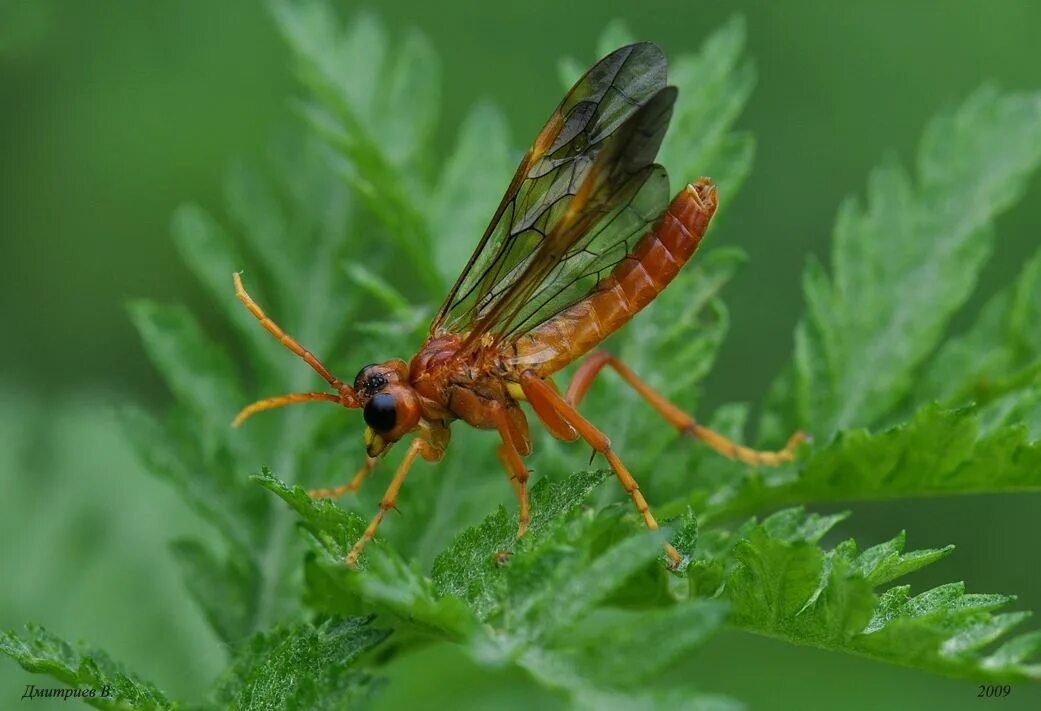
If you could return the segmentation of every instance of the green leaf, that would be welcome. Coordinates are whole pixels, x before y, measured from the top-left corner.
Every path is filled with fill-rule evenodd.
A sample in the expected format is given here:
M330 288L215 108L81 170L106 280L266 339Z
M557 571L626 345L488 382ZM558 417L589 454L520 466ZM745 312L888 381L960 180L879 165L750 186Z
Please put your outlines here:
M431 576L440 595L453 595L466 601L479 617L485 617L496 608L494 581L497 576L497 554L512 551L515 545L516 519L501 507L479 526L465 530L434 562ZM522 545L533 545L552 530L558 518L576 509L595 487L605 480L606 471L588 471L575 474L564 482L554 483L544 478L531 487L530 496L531 520Z
M751 168L756 144L750 134L733 132L733 126L747 102L756 83L756 74L752 64L744 55L746 36L745 21L736 15L708 38L697 55L681 55L671 64L669 80L680 90L671 125L661 149L659 161L669 170L670 176L681 185L702 176L710 176L719 188L721 210L725 211L733 201Z
M355 514L344 511L329 500L314 501L301 487L290 487L265 471L255 481L284 500L301 518L301 523L320 557L310 560L306 570L309 586L309 602L313 607L331 612L365 609L388 613L408 622L415 632L419 628L425 635L439 635L455 639L468 635L475 623L472 613L456 599L439 597L432 582L422 576L414 565L409 565L378 539L369 543L359 562L359 571L348 569L344 563L347 554L364 529L366 523Z
M389 161L396 165L403 165L420 159L436 123L440 101L439 87L440 75L439 58L424 36L414 31L409 33L394 54L395 60L386 77L386 90L380 98L384 101L376 107L374 126L378 126L381 140L387 148Z
M27 624L25 637L11 632L0 634L0 651L14 659L27 671L49 675L71 688L86 691L88 695L76 697L97 708L110 710L137 709L171 709L175 707L159 689L128 672L119 664L100 651L74 647L39 626ZM50 688L40 688L37 692L51 692ZM88 694L95 691L94 697Z
M904 535L859 553L853 540L844 541L832 549L822 549L817 542L837 521L837 516L826 519L802 516L801 510L785 510L759 523L752 521L741 529L727 547L727 562L721 596L731 603L730 622L739 628L793 642L860 655L952 676L999 682L1041 680L1041 665L1034 661L1041 651L1036 632L1005 640L995 653L984 652L986 646L1008 636L1007 632L1027 618L1028 613L995 613L1015 599L1012 595L967 594L962 583L950 583L912 596L909 586L899 585L877 593L874 588L946 556L951 548L903 553ZM691 567L691 576L703 576L704 568Z
M505 118L499 110L488 104L481 102L470 111L459 130L455 148L450 155L434 189L430 209L431 232L439 241L439 247L435 252L435 262L443 282L448 285L453 282L486 228L509 182L514 161L511 155L509 132Z
M251 633L257 612L257 601L256 593L260 577L253 560L239 551L233 551L223 562L205 545L195 540L183 539L174 542L171 547L175 557L180 565L190 594L206 615L207 620L223 642L233 648L239 645Z
M273 2L274 15L298 67L298 75L312 96L302 104L301 113L322 140L340 157L333 167L387 229L387 234L407 256L415 274L430 293L441 291L441 283L434 271L420 267L432 260L431 234L425 217L416 198L427 190L417 179L433 120L433 110L438 94L438 64L425 40L415 33L391 54L384 31L371 17L362 15L344 28L325 3L280 1ZM393 63L386 60L390 54L398 58Z
M237 383L234 369L228 356L204 336L196 320L182 307L166 307L142 300L130 303L129 312L153 363L160 371L178 399L200 423L200 432L209 433L207 451L216 447L215 436L227 430L239 406L245 398Z
M838 430L877 422L910 392L919 365L937 345L950 318L971 295L978 273L992 250L994 218L1016 202L1041 159L1041 96L1001 93L990 87L976 92L956 110L931 122L919 148L916 182L890 160L874 172L869 181L865 207L850 199L841 209L836 226L831 278L817 262L809 264L803 281L808 311L796 331L794 390L797 424L825 442Z
M360 655L376 646L388 636L386 631L370 627L371 619L355 617L342 619L329 619L315 625L301 624L278 628L252 638L225 673L214 698L221 708L324 709L354 708L366 701L380 685L371 674L351 667Z
M172 484L191 507L216 528L240 550L249 550L251 542L262 533L258 521L266 504L237 477L233 469L226 461L210 467L205 464L203 454L188 447L183 440L166 430L153 418L136 407L128 406L119 411L122 427L142 464L154 475Z
M1041 329L1036 328L1041 321L1041 252L1037 252L1025 265L1015 281L987 302L973 326L965 334L945 342L926 371L918 389L917 400L937 399L954 404L963 404L967 401L987 402L1029 382L1041 384Z
M342 510L330 499L315 500L300 486L291 486L280 480L264 469L262 474L251 477L254 481L283 499L294 511L302 517L302 523L313 536L327 543L332 557L342 561L355 541L360 537L367 523L356 514Z
M976 493L1041 491L1041 441L1031 441L1028 429L1015 417L1011 423L984 428L981 413L971 408L951 410L930 404L917 412L911 421L874 434L863 428L842 433L826 447L813 451L799 468L740 469L729 484L715 490L700 490L691 501L703 522L732 517L773 507L821 501L842 501ZM1041 405L1041 392L1034 390L1017 392L1018 407Z
M242 270L246 262L237 250L230 237L210 215L196 205L183 205L175 211L171 224L171 233L181 258L195 273L211 298L221 307L225 316L251 344L251 354L266 356L273 354L265 342L270 336L257 327L256 320L235 297L232 285L232 273ZM263 301L263 293L254 288L254 297ZM273 358L268 358L264 362L269 365L273 364Z
M580 627L573 629L570 651L556 655L564 666L579 670L586 680L602 687L639 688L682 659L685 654L705 643L723 625L728 607L719 600L693 600L672 606L639 611L602 608L589 615Z
M664 537L657 531L645 531L629 537L605 550L591 560L585 560L580 556L570 556L567 563L563 562L564 552L548 546L542 547L539 553L521 557L508 568L506 577L510 590L508 605L503 606L501 619L504 627L511 630L513 634L531 640L560 642L579 622L637 571L658 558Z
M705 642L722 624L727 607L715 601L700 600L661 609L643 611L599 610L585 619L568 648L561 650L538 648L526 650L519 663L539 681L568 695L576 708L719 709L742 708L736 701L687 688L655 688L654 680L674 662Z
M340 261L349 251L347 224L353 213L343 188L330 179L329 151L299 136L282 146L276 186L242 167L233 172L227 187L229 211L242 228L242 241L269 273L248 270L251 260L217 221L196 208L181 208L174 222L174 237L187 263L196 271L205 287L224 305L223 314L247 333L245 345L259 393L249 398L237 385L240 376L234 364L206 339L193 318L182 309L135 303L130 310L148 351L179 402L163 426L135 410L123 415L126 429L145 467L173 484L202 516L215 525L224 538L223 543L183 541L174 548L191 592L221 640L233 650L251 634L299 608L299 541L292 531L292 515L247 482L247 472L272 463L287 480L311 476L306 459L319 433L320 413L310 415L293 408L251 419L243 428L231 429L231 417L252 399L277 393L313 390L324 386L311 369L271 338L233 295L231 272L247 268L246 286L273 318L327 362L334 343L350 322L356 303L347 280L340 277Z
M656 562L661 553L662 532L636 532L616 515L592 516L578 506L604 478L604 472L586 472L559 483L539 482L532 490L532 520L527 536L514 546L516 523L501 509L465 533L435 561L432 580L377 540L366 549L361 572L345 569L342 559L361 523L328 502L313 502L302 489L288 487L267 474L255 480L281 497L299 513L317 554L307 565L310 604L322 610L341 612L362 609L378 611L383 621L395 625L399 647L421 640L440 639L461 643L476 662L493 667L508 663L519 664L547 686L567 693L578 705L590 698L634 698L633 686L662 672L672 660L701 643L721 624L726 608L717 602L686 602L666 609L622 612L603 607L608 598L636 574L652 565L665 574ZM622 645L622 636L633 627L646 631L642 651L631 642ZM687 547L693 547L694 532L686 531ZM513 549L512 555L504 562L497 554ZM610 669L625 669L630 673L617 677Z

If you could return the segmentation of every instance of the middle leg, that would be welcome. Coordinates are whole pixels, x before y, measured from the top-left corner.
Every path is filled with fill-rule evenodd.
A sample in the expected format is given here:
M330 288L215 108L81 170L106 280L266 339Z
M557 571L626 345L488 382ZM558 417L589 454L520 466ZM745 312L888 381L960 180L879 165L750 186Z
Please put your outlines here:
M499 405L493 411L499 433L502 441L498 449L498 456L505 468L519 502L519 513L517 539L521 538L527 530L530 516L527 484L529 477L529 472L522 458L531 452L531 444L525 432L517 432L505 408Z
M612 449L609 438L578 412L573 405L558 394L543 380L532 372L528 371L521 375L521 385L530 402L541 402L543 407L549 406L569 425L575 429L580 437L606 458L623 488L629 495L648 529L657 530L659 527L636 481ZM670 543L665 543L664 547L672 568L678 567L682 561L682 557Z

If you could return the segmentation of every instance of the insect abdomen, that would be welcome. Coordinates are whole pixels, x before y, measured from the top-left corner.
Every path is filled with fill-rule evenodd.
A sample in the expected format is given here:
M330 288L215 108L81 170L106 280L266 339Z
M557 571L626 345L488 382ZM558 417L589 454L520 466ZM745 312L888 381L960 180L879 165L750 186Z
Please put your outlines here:
M696 250L717 207L716 189L709 179L703 178L688 186L674 198L654 229L644 235L628 255L582 299L516 340L517 356L510 361L520 369L531 368L545 378L590 351L652 301L671 281Z

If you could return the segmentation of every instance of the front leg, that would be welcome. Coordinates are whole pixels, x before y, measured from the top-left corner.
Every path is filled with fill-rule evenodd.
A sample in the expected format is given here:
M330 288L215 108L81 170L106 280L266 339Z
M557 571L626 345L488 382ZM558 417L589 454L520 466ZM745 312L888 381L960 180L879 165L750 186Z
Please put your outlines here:
M403 459L399 465L380 503L378 512L368 525L361 537L352 547L345 560L347 566L353 568L366 544L375 537L376 532L385 515L386 511L395 508L398 494L407 475L417 456L422 456L426 461L435 462L442 458L448 442L449 430L443 427L422 426L420 431L410 444Z
M356 492L360 487L367 476L375 467L379 460L377 457L367 457L363 465L359 471L354 475L350 481L342 485L331 488L319 488L313 489L308 492L310 497L315 500L323 498L339 498L349 492Z

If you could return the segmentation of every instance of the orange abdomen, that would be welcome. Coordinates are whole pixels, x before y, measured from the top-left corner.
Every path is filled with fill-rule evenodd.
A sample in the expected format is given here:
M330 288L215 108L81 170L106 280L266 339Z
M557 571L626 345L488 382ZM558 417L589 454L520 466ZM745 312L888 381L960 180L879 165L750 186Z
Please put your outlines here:
M539 376L546 377L566 366L594 348L652 301L672 280L696 250L717 207L716 189L709 179L701 178L696 183L686 186L673 200L655 227L641 238L633 250L583 298L540 325L515 340L516 356L507 359L508 363L519 370L533 369Z

